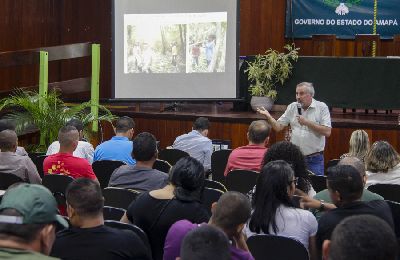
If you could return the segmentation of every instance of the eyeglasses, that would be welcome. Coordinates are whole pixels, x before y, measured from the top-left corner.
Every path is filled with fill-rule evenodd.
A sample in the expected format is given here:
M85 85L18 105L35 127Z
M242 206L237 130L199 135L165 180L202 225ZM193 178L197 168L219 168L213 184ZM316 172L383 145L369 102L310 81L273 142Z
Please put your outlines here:
M289 184L294 183L295 185L296 186L297 186L299 178L297 177L296 177L291 181L290 180Z

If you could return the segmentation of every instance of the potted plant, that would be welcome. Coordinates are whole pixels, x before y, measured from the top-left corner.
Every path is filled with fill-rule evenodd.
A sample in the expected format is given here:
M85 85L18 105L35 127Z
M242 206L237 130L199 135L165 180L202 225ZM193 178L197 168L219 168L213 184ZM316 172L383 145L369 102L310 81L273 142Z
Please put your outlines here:
M57 139L59 129L68 121L73 118L77 118L81 120L85 127L95 121L105 120L110 122L116 118L108 109L103 106L99 106L99 115L97 118L90 112L91 102L85 102L80 104L66 105L60 97L60 93L55 90L50 91L46 96L42 96L38 92L25 90L21 89L17 89L9 96L0 100L0 111L8 107L10 112L4 117L11 120L15 123L17 133L24 132L32 127L38 129L40 133L40 144L32 147L31 152L45 152L50 144ZM85 133L90 133L87 126Z
M271 109L277 95L277 91L276 89L278 85L282 86L291 73L293 68L293 63L297 61L299 48L296 48L294 44L289 44L284 46L285 52L281 53L275 50L270 49L266 51L264 55L256 55L254 61L248 62L248 67L246 71L248 74L248 79L252 82L249 89L252 96L251 105L254 111L258 107L264 106L267 110Z

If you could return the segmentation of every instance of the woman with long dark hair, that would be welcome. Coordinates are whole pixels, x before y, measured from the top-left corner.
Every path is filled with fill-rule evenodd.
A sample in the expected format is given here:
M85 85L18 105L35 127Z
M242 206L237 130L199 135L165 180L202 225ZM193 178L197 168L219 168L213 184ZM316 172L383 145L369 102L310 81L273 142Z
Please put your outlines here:
M269 162L277 160L283 160L290 164L294 171L295 177L299 178L298 179L296 188L302 191L311 197L313 197L316 193L311 184L308 172L303 154L298 146L286 141L282 141L276 143L271 146L265 154L262 165L263 166Z
M278 160L269 162L263 167L257 181L255 193L252 198L253 211L249 222L245 229L247 237L256 234L268 234L289 237L297 240L303 244L309 250L310 255L314 256L315 248L315 237L318 226L316 219L311 212L301 209L295 208L292 202L292 198L295 192L297 179L293 170L288 163L282 160Z
M203 164L191 157L186 157L179 160L172 168L170 174L170 183L162 189L152 191L143 193L134 201L130 205L126 213L122 219L123 222L135 224L145 231L149 239L154 259L162 259L165 239L170 226L179 220L186 219L194 223L199 223L208 222L209 216L206 210L200 202L200 198L204 183L205 176Z

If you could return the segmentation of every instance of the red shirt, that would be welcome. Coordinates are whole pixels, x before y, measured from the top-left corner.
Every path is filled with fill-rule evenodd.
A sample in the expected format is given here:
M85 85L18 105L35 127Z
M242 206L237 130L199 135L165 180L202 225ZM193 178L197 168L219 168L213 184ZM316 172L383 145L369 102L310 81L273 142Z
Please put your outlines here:
M256 145L246 145L248 146L243 146L233 150L228 159L228 161L225 169L224 176L228 175L228 172L235 169L239 169L250 170L260 172L261 164L267 148L262 146Z
M57 174L66 175L70 176L74 178L88 178L93 180L97 179L93 171L91 166L88 161L82 158L75 157L71 154L67 153L58 153L49 156L45 158L43 165L44 174Z

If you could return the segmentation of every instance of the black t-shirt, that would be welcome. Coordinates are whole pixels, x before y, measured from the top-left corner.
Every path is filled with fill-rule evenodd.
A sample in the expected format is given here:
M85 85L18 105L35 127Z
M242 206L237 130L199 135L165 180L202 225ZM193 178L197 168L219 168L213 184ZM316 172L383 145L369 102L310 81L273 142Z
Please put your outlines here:
M142 241L133 231L115 229L103 225L93 228L73 228L75 227L58 232L50 255L65 260L85 260L90 259L119 260L126 259L144 260L151 259L149 250Z
M321 250L323 241L330 238L333 231L337 224L347 217L357 215L362 215L364 214L377 216L385 221L393 228L394 228L393 220L391 210L389 206L385 201L381 200L373 200L375 201L364 202L358 201L350 203L338 208L329 211L324 214L320 219L318 224L317 239L317 248Z
M144 230L144 231L148 236L152 251L152 255L155 260L162 259L165 239L169 228L178 220L186 219L194 223L199 223L208 222L209 216L203 205L198 202L192 201L188 202L175 199L170 200L168 199L157 199L150 196L148 191L139 196L136 200L132 202L127 211L127 216L130 221Z

